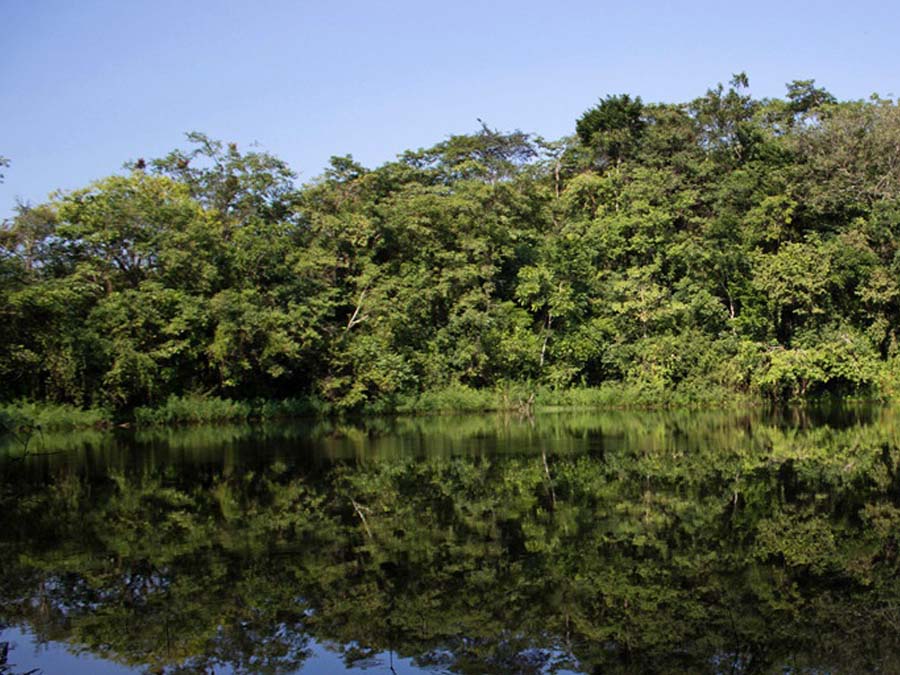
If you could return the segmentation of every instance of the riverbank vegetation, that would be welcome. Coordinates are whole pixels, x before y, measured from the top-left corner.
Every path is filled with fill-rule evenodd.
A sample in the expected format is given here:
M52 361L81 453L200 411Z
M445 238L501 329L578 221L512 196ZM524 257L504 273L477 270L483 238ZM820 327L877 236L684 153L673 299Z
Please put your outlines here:
M160 404L135 407L131 410L117 410L110 408L83 408L70 404L17 401L0 406L0 432L26 433L90 428L103 429L135 426L140 427L231 422L259 422L300 418L343 417L344 410L320 398L312 397L276 400L264 399L240 400L195 394L183 396L171 396ZM621 383L592 388L574 387L559 389L520 383L493 389L477 389L459 384L400 397L389 401L376 400L355 410L359 415L418 415L490 412L494 411L523 415L565 409L647 409L715 407L745 405L751 401L732 392L713 389L703 395L688 396L651 391Z
M573 135L553 142L521 132L502 133L486 125L369 170L348 157L335 157L322 176L300 187L285 162L255 149L248 152L197 133L188 134L189 147L160 158L133 160L125 173L20 209L0 233L0 399L104 410L110 420L129 418L147 423L327 412L485 409L554 400L617 404L722 400L732 396L781 400L823 395L893 395L900 381L897 343L900 309L900 108L884 98L841 102L811 81L792 81L784 99L754 99L742 74L687 103L647 103L627 95L605 97L576 120Z

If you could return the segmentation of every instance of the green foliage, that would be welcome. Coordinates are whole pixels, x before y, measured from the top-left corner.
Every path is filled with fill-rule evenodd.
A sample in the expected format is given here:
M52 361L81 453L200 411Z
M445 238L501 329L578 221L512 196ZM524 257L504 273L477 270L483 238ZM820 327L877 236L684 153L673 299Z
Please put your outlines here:
M310 416L328 412L322 403L314 399L263 400L262 399L239 401L211 396L191 395L180 397L172 395L162 405L138 407L133 410L133 420L140 426L226 422L236 422Z
M645 124L642 118L643 104L640 97L633 99L627 94L616 96L608 96L582 115L576 123L576 132L583 145L596 147L603 155L613 161L621 159L639 142Z
M792 349L774 348L761 357L759 370L754 374L753 384L773 398L781 400L829 392L841 394L870 391L879 381L879 373L885 367L879 363L877 355L863 336L844 334L835 335L825 340L817 341L808 347L797 347Z
M191 133L187 149L132 163L130 172L19 210L0 232L0 398L113 409L124 419L137 407L145 417L167 419L170 400L192 400L185 410L171 409L172 420L257 417L245 407L204 410L188 393L205 392L205 400L315 401L310 410L340 412L511 408L546 391L595 390L634 404L696 403L751 395L781 399L814 395L892 395L897 389L893 363L900 351L900 170L894 159L900 138L900 106L884 98L841 103L809 79L791 82L785 99L754 99L743 73L686 104L648 104L627 95L608 96L577 119L574 136L554 142L485 125L370 170L348 157L335 157L323 175L302 187L281 159ZM505 402L499 390L524 390Z
M183 397L170 396L163 405L154 408L146 407L139 407L134 410L134 418L136 423L140 425L171 424L209 422L236 421L249 419L251 412L250 404L215 397L189 396Z
M401 404L398 410L400 412L479 412L497 409L501 407L497 395L492 390L476 389L458 384L448 386L440 390L424 392L415 398Z
M104 409L84 409L67 404L57 404L20 401L0 406L0 433L14 433L26 430L44 430L48 431L110 426L114 419L112 412Z

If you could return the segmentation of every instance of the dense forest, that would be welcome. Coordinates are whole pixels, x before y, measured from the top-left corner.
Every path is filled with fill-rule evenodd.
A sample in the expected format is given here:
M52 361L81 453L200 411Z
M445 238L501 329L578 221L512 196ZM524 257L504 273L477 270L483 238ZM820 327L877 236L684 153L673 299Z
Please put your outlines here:
M286 163L267 153L190 133L188 146L156 159L136 159L123 172L35 205L21 205L0 232L0 401L30 400L123 410L163 404L173 396L317 400L337 411L392 406L435 390L556 391L592 387L619 388L648 400L711 400L734 394L784 399L825 394L891 395L900 380L900 107L892 100L840 101L810 80L791 82L783 99L753 99L744 73L687 103L649 103L628 95L606 96L574 121L574 135L555 141L487 126L368 170L349 157L334 157L322 176L302 186Z

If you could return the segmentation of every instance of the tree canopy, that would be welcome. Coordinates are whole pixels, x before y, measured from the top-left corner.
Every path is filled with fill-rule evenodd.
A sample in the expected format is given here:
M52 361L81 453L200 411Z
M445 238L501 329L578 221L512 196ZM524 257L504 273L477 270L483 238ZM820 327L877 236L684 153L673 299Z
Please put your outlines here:
M126 172L20 210L0 231L0 398L44 400L127 409L194 392L234 398L312 396L345 411L453 385L492 389L509 383L560 388L620 384L648 392L679 391L688 397L743 392L781 399L822 393L893 392L897 386L900 279L900 109L894 100L839 101L809 79L791 82L784 99L753 99L746 74L687 103L648 103L626 94L606 97L576 120L574 136L551 142L521 131L501 132L482 122L474 134L455 136L372 169L338 156L320 178L301 186L286 163L256 148L248 151L197 133L188 134L188 146L162 158L132 161Z

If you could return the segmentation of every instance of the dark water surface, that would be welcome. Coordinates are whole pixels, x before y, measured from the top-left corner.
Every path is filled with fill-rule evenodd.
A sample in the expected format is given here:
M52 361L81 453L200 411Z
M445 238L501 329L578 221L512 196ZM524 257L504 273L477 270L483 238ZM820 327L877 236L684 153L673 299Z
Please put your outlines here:
M535 417L473 416L370 420L359 425L327 423L35 436L0 439L0 673L281 673L382 672L525 673L900 673L900 414L887 409L854 408L836 411L541 414Z

